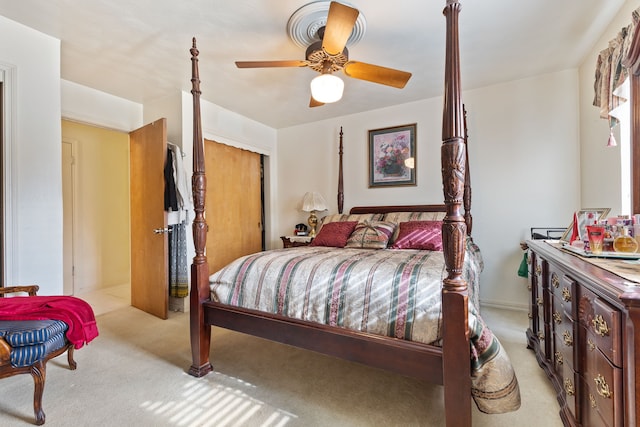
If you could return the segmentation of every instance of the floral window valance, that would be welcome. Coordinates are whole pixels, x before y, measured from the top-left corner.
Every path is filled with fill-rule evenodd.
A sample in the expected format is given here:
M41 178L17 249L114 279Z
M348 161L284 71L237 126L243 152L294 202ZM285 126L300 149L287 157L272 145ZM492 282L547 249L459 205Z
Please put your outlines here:
M609 42L608 47L600 52L597 61L594 87L595 93L593 105L600 109L600 117L609 120L610 134L610 146L613 136L612 130L619 121L612 112L623 103L627 101L627 97L621 87L628 77L630 64L625 61L629 55L637 25L640 20L640 8L632 12L632 22L627 27L623 27L615 38Z

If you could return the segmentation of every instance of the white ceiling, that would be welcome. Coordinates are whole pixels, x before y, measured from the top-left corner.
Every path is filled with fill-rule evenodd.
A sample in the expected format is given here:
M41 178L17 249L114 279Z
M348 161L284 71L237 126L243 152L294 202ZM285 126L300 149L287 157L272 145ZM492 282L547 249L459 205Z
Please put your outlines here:
M64 79L140 103L191 89L190 47L192 37L196 36L200 55L200 70L202 98L276 129L438 96L443 93L445 35L444 0L351 0L347 3L359 9L366 19L366 30L361 42L349 48L351 59L411 72L413 76L403 90L345 77L345 94L340 102L309 109L309 82L317 73L307 68L241 69L235 67L234 60L277 60L304 59L304 51L288 38L286 27L290 15L310 0L0 0L0 14L61 40L61 74ZM463 90L549 72L577 67L623 4L623 0L461 0L462 8L459 21Z

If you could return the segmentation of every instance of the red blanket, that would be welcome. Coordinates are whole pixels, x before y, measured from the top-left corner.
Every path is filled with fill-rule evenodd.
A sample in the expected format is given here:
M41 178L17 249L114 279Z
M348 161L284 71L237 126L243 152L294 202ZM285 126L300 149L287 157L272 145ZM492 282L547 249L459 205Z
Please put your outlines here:
M66 335L67 339L78 349L98 336L98 330L93 310L88 303L78 298L70 296L21 296L10 298L0 298L0 320L44 320L48 319L61 320L69 326Z

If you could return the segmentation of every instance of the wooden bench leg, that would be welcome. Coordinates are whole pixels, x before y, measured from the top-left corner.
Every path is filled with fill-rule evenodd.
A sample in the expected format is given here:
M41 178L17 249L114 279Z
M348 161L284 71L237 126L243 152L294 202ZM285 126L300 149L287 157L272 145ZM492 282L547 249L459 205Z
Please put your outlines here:
M67 357L70 370L74 370L77 368L77 364L73 358L74 351L74 347L73 344L69 344L67 352Z
M30 372L34 380L34 410L36 422L36 425L41 425L45 423L45 415L42 406L42 400L46 376L46 362L39 361L31 365Z

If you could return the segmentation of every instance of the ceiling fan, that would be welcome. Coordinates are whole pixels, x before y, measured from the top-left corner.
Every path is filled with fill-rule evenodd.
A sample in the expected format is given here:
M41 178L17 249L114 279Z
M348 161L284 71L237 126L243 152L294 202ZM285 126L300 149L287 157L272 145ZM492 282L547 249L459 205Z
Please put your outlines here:
M403 89L412 74L407 72L362 62L349 60L346 46L360 12L354 8L331 0L325 25L320 27L317 31L317 35L320 40L313 43L306 48L305 60L247 61L236 61L236 67L241 68L300 67L308 67L322 74L311 81L311 97L309 106L314 107L337 101L341 98L344 84L340 78L331 74L340 70L349 77Z

